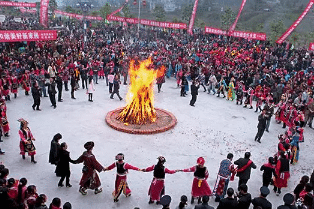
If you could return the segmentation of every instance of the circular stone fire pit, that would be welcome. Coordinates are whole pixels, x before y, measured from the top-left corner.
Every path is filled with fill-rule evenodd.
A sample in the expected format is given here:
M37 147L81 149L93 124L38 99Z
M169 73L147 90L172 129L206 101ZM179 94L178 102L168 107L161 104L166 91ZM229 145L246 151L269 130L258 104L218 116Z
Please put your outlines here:
M108 125L114 129L119 131L128 133L133 134L152 134L164 132L172 128L176 125L177 121L177 120L173 114L169 112L162 109L156 108L155 108L157 115L156 121L153 123L143 124L145 125L130 124L124 123L119 120L117 120L117 118L119 114L123 109L124 108L119 108L109 112L106 116L105 120Z

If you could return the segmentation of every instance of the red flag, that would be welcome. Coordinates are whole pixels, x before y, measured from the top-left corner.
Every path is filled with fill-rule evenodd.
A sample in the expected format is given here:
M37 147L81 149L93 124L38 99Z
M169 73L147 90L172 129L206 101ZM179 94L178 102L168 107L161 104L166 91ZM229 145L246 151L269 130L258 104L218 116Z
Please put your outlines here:
M234 23L233 23L229 29L229 33L230 32L234 31L239 18L241 14L243 9L246 2L246 0L242 0L242 4L241 5L237 16Z
M193 9L191 16L190 22L189 24L188 33L191 35L194 33L192 32L194 23L197 10L198 4L198 0L195 0L195 1Z
M43 26L48 27L48 12L49 0L41 0L40 9L40 22Z
M310 10L314 3L314 0L310 0L308 4L303 12L299 17L288 29L276 42L279 44L283 43L283 42L293 31L300 23L302 20Z

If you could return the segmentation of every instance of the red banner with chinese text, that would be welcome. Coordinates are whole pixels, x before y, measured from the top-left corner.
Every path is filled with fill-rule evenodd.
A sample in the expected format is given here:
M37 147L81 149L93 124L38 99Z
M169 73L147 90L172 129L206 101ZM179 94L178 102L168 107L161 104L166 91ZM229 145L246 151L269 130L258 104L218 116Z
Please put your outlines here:
M302 20L310 10L314 3L314 0L310 0L308 4L305 9L299 17L288 29L276 42L279 44L283 43L283 42L293 31L298 26Z
M205 33L220 35L227 35L227 32L221 29L217 28L209 27L205 26Z
M162 22L158 21L144 19L140 19L140 24L150 26L160 27L167 28L182 29L186 29L188 24L182 23ZM109 20L107 21L111 21L126 22L132 24L138 24L138 19L136 18L127 18L116 16L108 15L107 19Z
M265 41L266 39L266 34L264 33L247 32L241 31L232 31L230 34L230 36L235 37L248 39L257 40Z
M48 12L49 0L41 0L40 9L40 22L43 26L48 27Z
M312 43L310 43L309 48L310 51L314 51L314 42Z
M0 42L13 42L32 41L39 41L52 40L56 40L57 38L57 31L55 30L0 30Z
M36 7L36 3L30 3L18 2L4 1L0 1L0 6L6 6L21 7Z
M246 2L246 0L242 0L242 3L237 16L234 23L231 25L229 29L229 33L234 31L237 23L244 7Z
M37 12L36 10L27 9L23 8L20 8L20 11L23 13L27 13L25 12L30 13L32 13L33 14Z
M266 34L264 33L247 32L241 31L234 31L230 33L227 33L227 31L222 30L218 28L208 27L206 25L205 29L205 33L207 33L219 35L226 35L234 37L249 39L256 40L260 40L265 41L266 39Z
M74 18L80 20L81 20L85 17L86 19L93 20L101 20L99 21L103 20L103 18L98 16L85 16L78 14L65 12L58 10L53 11L56 13L54 14L58 14Z
M195 0L194 6L193 9L191 16L191 18L189 24L188 32L191 36L193 33L193 28L195 20L195 18L198 6L198 0Z

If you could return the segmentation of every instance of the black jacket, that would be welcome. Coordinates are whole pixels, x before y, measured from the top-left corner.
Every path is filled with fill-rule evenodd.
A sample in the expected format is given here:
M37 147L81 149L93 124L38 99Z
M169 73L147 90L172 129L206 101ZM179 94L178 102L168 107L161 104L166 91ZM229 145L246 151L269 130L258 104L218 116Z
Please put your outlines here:
M56 175L60 177L63 176L69 176L70 174L70 167L69 162L73 162L71 158L70 157L70 153L68 151L64 150L60 150L59 155L58 154L59 160L56 169Z
M47 83L44 85L48 86L48 93L51 94L56 94L57 93L56 90L55 86L56 88L56 83L54 82L50 83Z
M266 115L260 114L258 117L258 126L256 127L263 129L267 128L266 127L266 119L267 121Z
M208 203L204 203L196 205L194 209L214 209L214 207L209 206Z
M275 169L276 168L272 168L266 165L262 165L260 169L261 171L265 171L263 173L263 179L271 179L273 174L275 176L276 176Z
M39 87L35 87L35 86L31 88L31 92L34 99L40 99L40 95L41 97L40 92L40 88Z
M228 198L225 198L221 199L217 208L218 209L237 209L237 207L238 203L236 199L227 197Z
M251 169L251 168L256 169L256 166L253 162L249 167L242 172L237 173L237 176L241 179L250 179ZM234 162L235 165L238 165L238 169L241 168L247 164L250 159L245 158L241 158Z
M238 198L238 204L237 209L249 209L249 207L251 203L252 200L251 195L250 193L245 193L247 194L240 195L238 196L239 200Z
M49 163L57 165L58 159L58 153L60 149L60 144L54 140L52 140L51 143L49 158Z
M191 87L191 94L194 95L198 95L198 93L199 85L196 85L192 84Z
M257 197L252 200L253 207L254 205L253 209L256 209L258 205L259 206L263 208L261 209L272 209L272 204L265 198L259 197Z

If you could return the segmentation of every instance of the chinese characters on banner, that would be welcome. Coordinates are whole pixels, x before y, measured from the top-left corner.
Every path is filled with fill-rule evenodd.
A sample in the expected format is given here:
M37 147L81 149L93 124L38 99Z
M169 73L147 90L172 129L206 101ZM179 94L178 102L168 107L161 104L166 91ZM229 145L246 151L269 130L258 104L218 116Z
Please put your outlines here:
M279 44L283 43L283 42L293 31L298 26L302 20L310 10L314 3L314 0L310 0L310 1L307 6L303 12L299 17L288 29L276 42Z
M229 33L233 32L235 29L237 23L244 7L246 2L246 0L242 0L242 3L237 16L235 21L231 26L229 29Z
M36 7L36 3L32 3L16 2L4 1L0 1L0 6L6 6L21 7Z
M227 35L227 32L217 28L207 27L206 25L205 29L205 33L213 34L220 35Z
M310 43L309 48L310 51L314 51L314 42L312 43Z
M26 9L24 7L20 7L20 11L23 13L26 13L24 12L35 14L37 11L36 10Z
M216 28L209 27L205 27L205 33L207 33L219 35L228 35L234 37L249 39L256 40L260 40L265 41L266 39L266 34L264 33L246 32L242 31L234 31L230 33L227 33L227 31L224 31L220 29Z
M54 10L55 14L58 14L62 15L67 16L78 19L78 20L82 20L85 17L86 19L93 20L99 20L99 21L103 20L103 18L98 16L85 16L77 14L73 13L64 12L59 10L55 10L55 12Z
M31 41L39 41L52 40L56 40L57 38L57 31L55 30L9 30L1 30L0 33L0 42L12 42Z
M191 16L190 22L189 25L188 32L191 36L193 33L193 29L195 18L198 5L198 0L195 0L194 6L193 9Z
M165 22L153 21L155 20L140 19L140 24L150 26L160 27L167 28L181 29L185 29L187 28L187 24L183 23L177 23ZM136 18L127 18L116 16L109 15L108 18L107 16L108 21L112 21L125 22L132 24L138 24L138 19Z
M43 26L48 27L48 12L49 0L41 0L40 9L40 22Z

